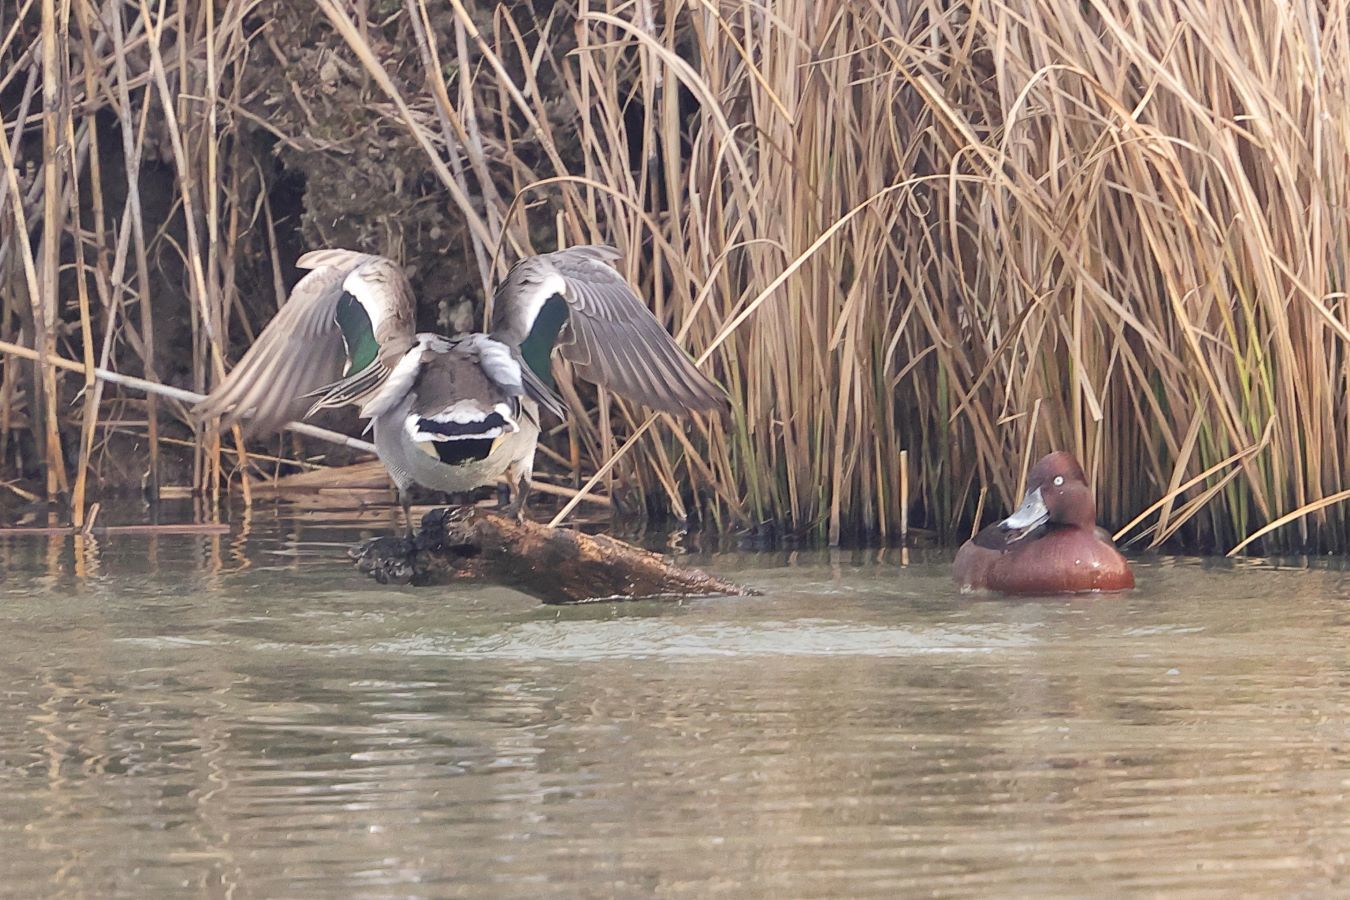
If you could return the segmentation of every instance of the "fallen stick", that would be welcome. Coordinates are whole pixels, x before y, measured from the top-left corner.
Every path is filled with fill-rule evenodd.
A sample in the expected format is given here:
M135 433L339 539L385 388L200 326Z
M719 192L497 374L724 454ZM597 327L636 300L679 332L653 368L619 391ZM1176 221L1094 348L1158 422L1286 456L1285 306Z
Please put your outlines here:
M723 581L697 569L676 567L662 557L605 535L591 535L502 516L473 507L432 510L423 517L420 529L411 542L405 538L379 537L353 547L350 553L359 569L381 583L428 585L473 581L491 581L508 586L552 605L624 599L677 598L717 595L746 596L755 592L732 583Z
M107 382L194 404L204 399L204 395L191 391L162 384L96 367L94 371L96 377ZM294 432L372 454L376 453L375 444L303 422L290 422L283 427ZM532 479L531 490L576 499L596 505L613 506L609 498L550 484ZM41 361L41 354L24 346L0 340L0 351L33 361ZM47 355L46 359L49 364L74 371L84 372L84 364L59 356ZM270 484L281 490L280 480L255 484L255 491ZM301 476L288 476L298 487L302 486ZM281 461L274 457L254 457L274 461ZM320 472L341 471L320 467ZM1 486L18 490L6 484ZM385 475L383 481L387 484L388 479ZM385 472L380 465L380 473ZM29 499L37 499L32 494Z
M101 380L149 393L195 404L206 398L201 394L96 367L94 371L95 376ZM372 443L302 422L289 422L283 428L303 435L375 454L375 448ZM44 358L43 354L24 346L0 340L0 351L29 360L42 362ZM85 372L84 364L59 356L47 354L44 361L48 364L74 371Z
M223 523L184 523L159 525L145 524L111 525L96 525L86 528L70 526L28 526L0 527L0 536L63 535L85 534L95 536L132 535L207 534L228 534L231 530L231 525Z

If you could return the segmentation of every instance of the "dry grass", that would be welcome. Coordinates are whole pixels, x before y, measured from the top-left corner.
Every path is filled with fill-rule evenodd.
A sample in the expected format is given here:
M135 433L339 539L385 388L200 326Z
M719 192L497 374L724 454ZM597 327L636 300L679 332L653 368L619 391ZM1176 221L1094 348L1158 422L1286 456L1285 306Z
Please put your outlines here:
M1350 547L1345 505L1321 503L1350 485L1346 398L1350 312L1345 292L1350 184L1350 12L1344 2L847 2L589 2L533 14L522 4L314 0L334 52L332 79L359 86L369 126L418 161L433 203L463 225L455 246L481 290L518 254L594 239L618 244L658 313L729 389L736 407L729 420L640 429L642 412L585 392L572 396L574 423L554 436L555 457L588 476L624 445L617 481L724 523L774 521L834 538L895 534L901 521L901 454L908 450L911 520L959 537L977 513L1007 507L1030 460L1054 446L1077 451L1096 484L1103 522L1130 523L1126 537L1225 550L1266 524L1311 506L1262 538L1265 550ZM41 0L0 16L0 96L8 176L0 185L0 263L6 306L0 336L99 365L206 389L265 314L236 282L247 248L284 270L264 173L245 152L249 135L268 131L294 160L360 152L339 134L279 127L282 106L318 107L321 97L280 84L266 108L249 91L259 71L302 49L278 46L278 2L218 0L213 5ZM63 404L71 376L23 382L8 361L0 403L0 445L22 426L45 445L51 491L96 465L108 402L91 389L79 410ZM177 231L145 218L133 188L156 153L171 166ZM152 297L152 265L170 246L182 265L180 291ZM169 316L191 324L171 364L152 330ZM228 458L208 447L198 457L197 484L215 491ZM387 228L379 249L416 262L417 236ZM98 171L98 142L120 141L125 172ZM143 407L151 447L157 419L172 424L181 407Z

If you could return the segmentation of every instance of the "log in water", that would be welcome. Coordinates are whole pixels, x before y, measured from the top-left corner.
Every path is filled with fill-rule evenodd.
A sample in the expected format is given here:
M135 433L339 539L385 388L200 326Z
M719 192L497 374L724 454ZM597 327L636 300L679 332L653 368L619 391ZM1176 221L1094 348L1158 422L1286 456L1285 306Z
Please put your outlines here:
M474 507L433 510L425 515L415 538L380 537L359 544L350 551L359 569L382 583L427 585L474 581L486 581L506 585L552 605L621 599L670 598L723 595L746 596L755 592L719 579L697 569L676 567L660 556L605 535L591 535L501 516Z

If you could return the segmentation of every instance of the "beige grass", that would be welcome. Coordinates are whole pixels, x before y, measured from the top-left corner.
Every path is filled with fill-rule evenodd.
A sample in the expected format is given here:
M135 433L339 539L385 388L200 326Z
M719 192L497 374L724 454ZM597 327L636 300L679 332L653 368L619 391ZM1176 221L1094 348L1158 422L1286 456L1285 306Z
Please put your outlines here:
M1345 506L1320 503L1348 487L1346 217L1350 204L1350 13L1345 2L877 2L589 2L536 15L524 4L314 1L350 80L368 80L369 116L420 154L443 202L466 224L464 257L487 287L517 254L594 239L618 245L654 308L735 398L727 421L652 424L606 476L726 524L772 520L833 539L896 533L902 518L900 453L908 450L910 521L954 538L1013 500L1029 461L1056 446L1076 451L1093 477L1104 523L1131 524L1124 537L1226 550L1270 522L1309 507L1258 543L1267 550L1350 547ZM246 200L241 134L277 126L240 93L246 67L264 65L273 3L219 0L213 5L41 0L0 25L5 137L17 154L5 191L0 248L9 290L3 339L23 320L66 356L153 373L151 322L164 314L192 317L191 388L205 390L230 361L229 337L262 325L243 313L234 280L247 233L271 222ZM166 239L129 204L83 219L102 191L81 141L123 141L133 184L149 133L171 162L185 219L183 296L149 298L146 247ZM582 389L553 447L590 476L644 423L644 413ZM53 233L66 234L59 260L87 272L91 311L82 315L74 289L52 300ZM74 411L52 399L5 395L50 442ZM58 36L55 108L42 60L17 35ZM86 407L78 477L97 461L96 418L104 404ZM201 486L218 484L221 454L201 453ZM332 135L282 135L318 154ZM86 127L99 109L122 123L111 134ZM44 131L39 103L66 117Z

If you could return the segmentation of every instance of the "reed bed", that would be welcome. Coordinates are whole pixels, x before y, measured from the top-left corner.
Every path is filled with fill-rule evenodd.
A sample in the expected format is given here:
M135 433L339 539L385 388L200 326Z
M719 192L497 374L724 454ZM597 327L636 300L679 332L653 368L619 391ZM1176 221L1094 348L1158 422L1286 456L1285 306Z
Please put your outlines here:
M403 259L421 289L425 328L481 321L483 295L517 255L590 240L615 244L658 314L732 395L726 419L645 424L644 413L581 386L567 394L574 416L552 434L540 467L653 507L739 527L760 526L839 540L895 537L907 493L909 520L953 540L1015 501L1027 466L1049 448L1075 450L1096 486L1101 518L1135 542L1228 550L1251 535L1264 552L1348 549L1346 246L1350 188L1350 11L1342 0L1259 4L1222 0L940 2L936 0L504 3L457 0L211 0L198 4L116 0L25 0L0 12L2 338L81 362L79 374L9 358L0 387L0 446L9 476L38 454L48 494L66 496L78 525L90 481L116 482L108 448L138 440L152 487L188 424L184 406L101 385L96 365L205 392L283 298L294 256L316 243L346 242ZM216 497L244 454L233 435L231 448L201 444L180 477ZM306 448L273 442L267 453L304 454Z

